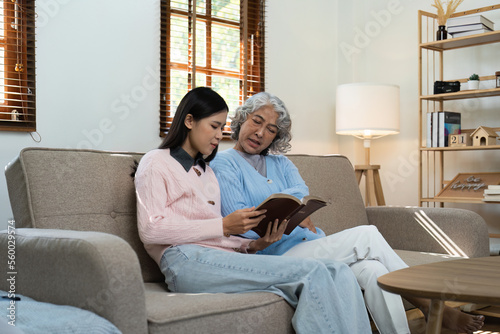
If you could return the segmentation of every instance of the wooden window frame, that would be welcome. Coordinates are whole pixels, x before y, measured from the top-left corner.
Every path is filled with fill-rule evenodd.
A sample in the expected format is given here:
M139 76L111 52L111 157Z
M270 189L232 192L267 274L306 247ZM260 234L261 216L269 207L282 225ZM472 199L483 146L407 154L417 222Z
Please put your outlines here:
M32 132L36 131L36 92L35 79L36 75L35 60L35 0L2 0L4 7L3 14L4 22L4 36L0 36L0 46L4 51L4 61L0 69L4 74L4 80L0 84L4 89L4 99L0 103L0 130L9 131Z
M171 0L161 0L161 61L160 78L161 82L160 99L160 137L165 136L170 127L175 111L170 99L171 93L170 82L170 70L180 70L188 72L188 80L187 84L188 90L195 88L196 73L205 74L207 78L206 86L211 87L211 75L216 74L224 77L239 79L239 104L257 92L264 91L265 71L264 61L265 57L264 43L265 39L265 0L240 0L240 18L239 22L211 16L211 0L206 0L206 14L200 14L193 10L194 0L188 0L188 10L173 9L170 5ZM236 71L216 69L211 67L211 31L212 23L240 29L240 70ZM171 16L182 16L188 19L189 38L188 43L188 63L184 64L171 62L169 54L170 36L170 20ZM195 65L196 51L196 40L191 33L196 30L195 26L198 19L207 23L206 40L206 63L203 67ZM229 119L223 132L224 139L229 139L231 132Z

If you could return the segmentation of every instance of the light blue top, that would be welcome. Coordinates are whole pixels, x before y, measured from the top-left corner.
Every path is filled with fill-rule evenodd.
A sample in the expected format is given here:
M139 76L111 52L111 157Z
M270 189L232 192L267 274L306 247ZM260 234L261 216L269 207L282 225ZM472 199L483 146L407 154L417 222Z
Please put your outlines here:
M309 194L309 190L296 167L289 159L282 155L266 155L267 178L263 176L253 167L233 148L218 153L210 163L210 167L214 170L221 189L221 205L222 215L225 216L237 210L254 206L256 207L270 195L276 193L284 193L292 195L300 199ZM317 228L317 234L308 229L298 226L288 235L283 235L282 239L263 250L257 254L281 255L300 242L318 239L326 235L321 229ZM241 236L253 239L260 238L255 232L250 231Z

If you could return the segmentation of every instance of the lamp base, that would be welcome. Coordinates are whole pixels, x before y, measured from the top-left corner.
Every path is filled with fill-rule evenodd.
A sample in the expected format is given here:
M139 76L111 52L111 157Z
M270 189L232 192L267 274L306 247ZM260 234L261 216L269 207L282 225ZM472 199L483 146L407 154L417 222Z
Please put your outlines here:
M365 165L355 165L355 175L359 186L363 175L365 175L366 189L365 202L365 206L377 206L377 202L379 206L385 205L385 202L379 173L380 165L371 165L369 164Z

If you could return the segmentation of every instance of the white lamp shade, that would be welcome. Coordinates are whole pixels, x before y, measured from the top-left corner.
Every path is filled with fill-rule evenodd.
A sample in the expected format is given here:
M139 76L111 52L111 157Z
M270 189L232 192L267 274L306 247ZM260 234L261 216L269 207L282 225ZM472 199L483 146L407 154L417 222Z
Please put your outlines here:
M336 133L343 135L351 135L362 138L376 138L382 136L399 133L400 107L399 86L390 84L368 83L355 83L339 85L337 89L336 100Z

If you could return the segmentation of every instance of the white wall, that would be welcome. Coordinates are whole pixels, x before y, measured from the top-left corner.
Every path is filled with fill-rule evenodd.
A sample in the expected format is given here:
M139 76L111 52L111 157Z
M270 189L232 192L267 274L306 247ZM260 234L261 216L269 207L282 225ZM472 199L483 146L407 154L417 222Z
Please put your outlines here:
M434 12L433 1L399 0L268 0L267 45L267 90L283 98L293 115L293 153L329 154L340 153L349 157L354 164L363 162L364 156L361 140L335 135L335 91L338 84L360 81L386 82L401 85L401 134L382 138L372 142L371 163L382 165L382 181L386 202L390 205L417 205L418 153L418 92L417 13L419 9ZM0 132L0 165L6 165L24 146L68 147L86 147L109 150L146 151L158 145L158 103L159 89L151 72L156 71L159 63L159 0L38 0L39 19L47 18L37 31L37 76L38 130L43 140L39 143L34 142L29 134ZM491 64L491 52L480 51L469 55L446 60L451 67L461 68L468 73L474 70L473 62L464 62L470 56ZM492 231L500 232L500 207L496 205L470 206L485 217ZM11 214L4 178L0 178L0 229L5 227ZM498 168L498 151L479 166L473 163L468 168L478 170ZM458 7L462 10L493 4L497 1L477 0L464 3ZM492 106L486 106L491 122L499 119ZM481 75L499 70L481 67ZM485 161L483 153L474 158L467 161ZM232 143L223 143L221 149L231 147ZM465 161L462 154L456 161ZM496 20L499 30L500 20Z
M335 91L338 84L363 81L393 83L400 86L401 96L401 122L399 134L372 141L371 162L382 166L381 173L385 198L388 205L418 205L418 38L417 19L418 9L436 13L431 0L422 1L408 0L362 0L340 1L316 0L307 2L308 7L304 9L304 2L299 0L269 0L267 63L267 89L281 97L294 115L294 129L293 152L320 154L340 153L349 157L354 164L364 163L364 151L362 141L352 137L335 135ZM445 58L447 69L444 75L449 79L466 77L475 72L481 75L490 75L499 70L497 60L500 53L500 45L453 53ZM446 178L450 179L459 172L498 171L500 151L474 154L461 152L457 157L447 155L447 161L451 161ZM474 126L475 111L481 110L486 125L498 127L498 99L474 99L460 102L457 106L449 105L461 111L467 126ZM477 211L486 219L491 232L500 232L500 205L453 205ZM480 0L465 2L459 6L459 11L495 4L499 1ZM494 20L500 30L500 13L488 13L488 17ZM291 77L291 71L299 72Z
M289 109L292 115L293 133L292 152L307 152L313 154L337 153L338 149L334 128L335 114L335 88L337 84L337 49L337 23L335 18L337 11L337 1L325 0L318 0L305 2L281 0L269 0L268 5L266 64L266 89L281 98Z

